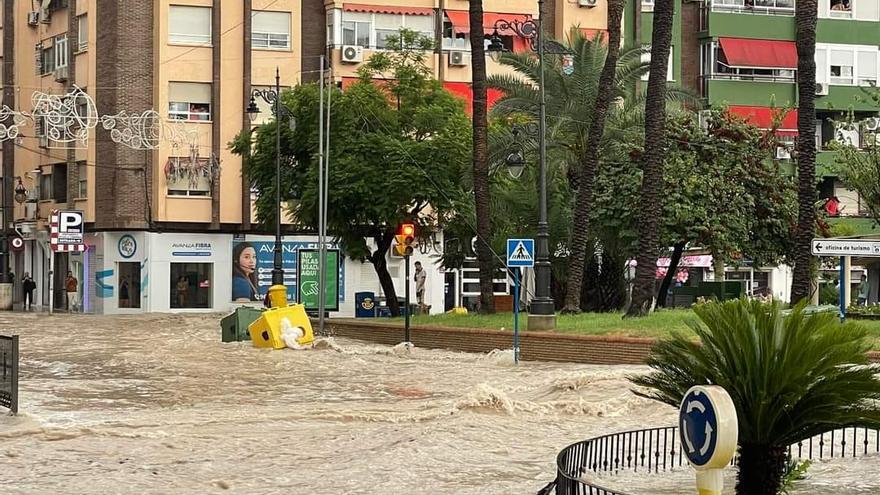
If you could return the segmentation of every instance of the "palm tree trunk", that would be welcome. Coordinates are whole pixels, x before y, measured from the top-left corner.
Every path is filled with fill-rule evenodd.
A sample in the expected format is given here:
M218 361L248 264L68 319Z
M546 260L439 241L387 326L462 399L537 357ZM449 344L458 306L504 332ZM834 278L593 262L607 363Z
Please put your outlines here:
M593 115L590 127L586 150L581 160L579 184L572 226L571 253L569 257L568 276L564 313L580 313L581 294L589 228L589 217L592 205L595 177L599 159L599 149L605 126L605 122L613 95L617 65L620 51L621 25L624 7L624 0L608 0L608 51L602 72L599 79Z
M659 242L659 222L661 207L660 196L663 178L663 165L665 158L666 90L667 71L674 13L674 0L657 0L655 4L650 69L646 98L645 121L645 137L643 161L643 172L640 201L639 236L636 275L633 288L631 303L626 316L643 316L650 312L653 304L657 254Z
M769 445L741 444L739 448L738 469L736 488L736 495L777 495L781 487L786 461L786 448L781 446Z
M473 105L472 125L473 131L473 177L477 232L478 239L476 248L479 267L480 289L480 312L485 313L494 313L493 281L494 275L494 259L490 243L492 231L490 209L487 122L487 80L484 41L483 12L482 0L469 0L469 6Z
M799 205L798 226L795 239L794 268L790 302L796 303L811 296L812 272L811 240L814 235L816 219L815 203L816 199L815 172L816 146L813 137L815 133L815 95L816 73L815 55L817 14L817 0L799 0L796 5L796 47L798 55L798 92L799 96L797 157L798 165L798 201Z
M679 242L674 245L673 251L666 274L658 292L658 306L663 307L667 307L667 294L677 271L686 243L682 242Z

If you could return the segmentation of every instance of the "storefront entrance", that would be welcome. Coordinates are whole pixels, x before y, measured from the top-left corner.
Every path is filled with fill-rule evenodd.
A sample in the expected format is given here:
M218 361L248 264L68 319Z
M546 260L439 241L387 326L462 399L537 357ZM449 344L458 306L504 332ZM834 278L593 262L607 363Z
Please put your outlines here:
M117 294L118 300L118 307L121 309L141 309L141 262L120 262L118 265L118 278L119 282Z
M209 263L170 263L170 282L171 307L182 309L206 309L212 307L212 288L213 282L212 271L213 265Z

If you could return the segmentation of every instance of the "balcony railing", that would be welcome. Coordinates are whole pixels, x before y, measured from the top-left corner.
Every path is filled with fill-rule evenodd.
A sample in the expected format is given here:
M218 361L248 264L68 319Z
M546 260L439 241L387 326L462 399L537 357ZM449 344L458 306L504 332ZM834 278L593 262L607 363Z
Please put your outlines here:
M795 11L795 0L706 0L704 7L704 11L707 8L713 12L737 13L746 14L771 15L793 16Z

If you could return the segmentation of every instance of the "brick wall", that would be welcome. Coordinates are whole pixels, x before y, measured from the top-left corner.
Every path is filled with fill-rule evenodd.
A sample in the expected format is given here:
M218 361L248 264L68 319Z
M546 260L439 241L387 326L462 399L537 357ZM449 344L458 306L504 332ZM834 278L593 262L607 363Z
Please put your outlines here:
M96 51L96 65L97 87L95 93L98 114L115 114L123 110L136 114L153 108L154 39L154 2L139 0L96 0L97 24ZM127 228L134 229L147 227L149 197L151 190L153 153L149 151L138 151L114 144L106 131L99 125L96 131L97 146L95 192L95 229Z
M700 60L699 24L700 12L700 4L696 2L683 1L682 6L682 19L681 24L682 28L680 54L682 79L681 84L684 88L689 89L698 95L699 90Z
M655 339L605 336L574 335L551 332L521 332L521 359L528 361L548 361L603 365L644 364L649 356L651 349L655 343ZM511 349L513 335L509 331L438 327L434 328L411 328L411 340L418 347L478 353L487 353L497 349ZM374 322L365 322L354 320L327 320L326 327L329 335L367 341L387 345L395 345L404 341L404 327ZM880 352L869 352L869 360L880 364Z
M549 361L612 365L621 364L644 364L655 341L651 339L617 337L573 335L557 333L531 332L521 332L521 359L531 361ZM508 331L478 329L438 328L411 328L411 340L418 347L480 353L487 353L495 349L512 349L512 333ZM365 323L349 320L327 320L327 329L331 335L362 340L394 346L404 340L404 327L377 323Z
M301 67L302 73L301 78L303 82L313 82L318 80L320 65L320 55L325 54L326 26L326 13L323 0L302 0L301 33Z

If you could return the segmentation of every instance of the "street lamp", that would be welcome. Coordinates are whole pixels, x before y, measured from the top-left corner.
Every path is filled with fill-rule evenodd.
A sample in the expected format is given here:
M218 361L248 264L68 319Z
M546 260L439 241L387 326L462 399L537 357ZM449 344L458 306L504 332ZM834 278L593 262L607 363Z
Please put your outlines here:
M569 56L573 53L562 45L552 40L544 40L542 21L544 9L544 0L538 0L538 18L524 21L517 20L511 21L500 19L496 21L487 50L492 60L499 60L502 53L506 51L498 31L512 31L518 36L528 40L531 49L537 53L539 65L539 115L538 130L539 152L539 218L537 227L535 261L535 296L530 305L529 328L535 330L555 328L555 305L551 295L551 268L549 252L549 232L547 208L546 125L546 111L544 69L544 53ZM517 167L511 167L509 159L508 164L511 174ZM515 162L518 157L513 156Z
M14 191L14 199L18 204L22 204L27 201L28 197L28 192L22 181L22 179L20 176L16 178L17 182Z
M257 97L269 104L273 105L273 110L276 120L275 195L277 207L276 215L274 255L272 274L272 286L284 286L284 275L282 257L281 222L281 201L280 192L281 186L280 175L280 161L281 149L280 144L281 122L282 118L290 119L291 130L295 125L295 121L291 112L281 104L280 97L281 93L280 86L280 70L276 67L275 89L253 90L246 111L252 122L256 119L260 112L256 102Z

